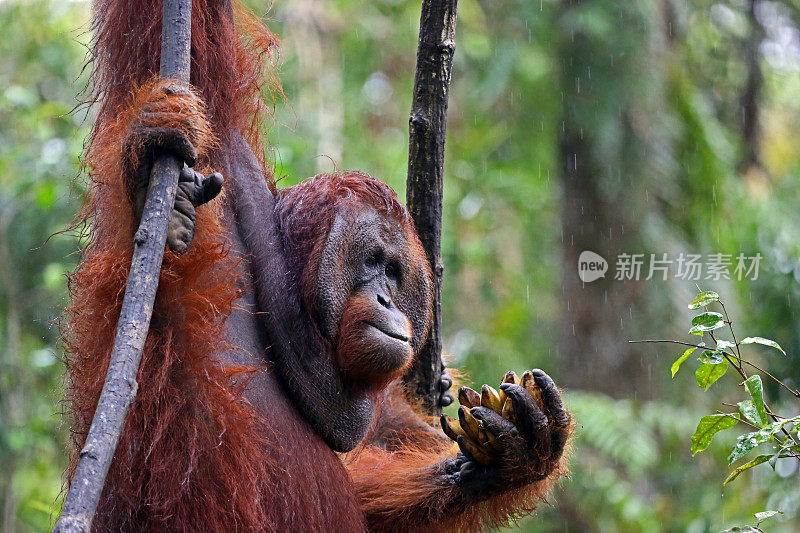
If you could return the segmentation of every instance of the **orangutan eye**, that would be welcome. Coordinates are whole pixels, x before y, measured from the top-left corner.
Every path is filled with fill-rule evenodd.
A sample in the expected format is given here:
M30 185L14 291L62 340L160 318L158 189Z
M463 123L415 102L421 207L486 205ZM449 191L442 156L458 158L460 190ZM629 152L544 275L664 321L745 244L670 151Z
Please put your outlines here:
M388 278L399 282L401 270L400 266L397 262L393 261L387 264L385 268L385 274Z
M369 268L373 268L382 262L382 254L379 250L369 255L365 261L364 265Z

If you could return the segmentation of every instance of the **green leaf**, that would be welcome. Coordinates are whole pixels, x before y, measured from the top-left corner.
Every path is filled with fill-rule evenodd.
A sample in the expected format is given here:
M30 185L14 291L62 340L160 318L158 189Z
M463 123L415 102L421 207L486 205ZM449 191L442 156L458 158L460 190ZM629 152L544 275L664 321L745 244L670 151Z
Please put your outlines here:
M740 412L744 418L753 424L759 427L763 425L761 421L760 416L758 412L750 399L737 404Z
M756 424L762 427L767 424L768 421L763 398L763 385L759 375L752 375L746 380L745 385L752 399L752 403L759 416L760 422Z
M752 432L740 436L732 449L731 453L728 458L728 463L729 465L735 462L761 443L765 442L760 436L759 432Z
M698 294L695 298L688 306L689 309L695 310L701 307L706 306L714 302L719 301L719 296L716 292L710 291L705 291Z
M779 514L785 514L779 510L770 510L754 513L754 517L757 519L758 523L766 519L770 518Z
M743 526L735 526L731 528L722 531L721 533L762 533L760 530L748 525Z
M758 344L771 347L777 349L786 356L786 353L777 342L772 340L761 337L748 337L739 342L742 344Z
M787 424L791 423L793 419L784 419L769 424L763 427L760 432L767 434L771 436L779 433Z
M792 421L794 419L783 419L764 426L759 432L767 436L771 436L781 431L784 426Z
M702 335L703 332L712 331L723 327L725 323L723 317L720 313L712 312L705 312L693 318L691 323L692 327L688 332L692 334Z
M705 390L706 390L726 373L728 366L727 360L723 360L721 363L717 364L701 363L696 370L696 381L699 386Z
M691 438L692 443L691 450L692 455L693 455L707 448L715 434L721 431L734 427L738 422L735 418L722 414L717 414L713 415L708 415L701 418L694 434Z
M723 353L721 350L706 350L700 355L699 359L701 362L713 365L717 365L721 364L724 360Z
M723 483L723 487L740 475L742 472L767 461L772 457L772 454L764 454L758 456L751 461L735 469L727 478Z
M783 424L782 422L776 422L766 426L758 431L740 435L728 458L728 465L732 464L741 458L754 448L759 445L773 440L773 434L779 431Z
M734 348L736 345L732 342L726 340L720 339L716 341L717 344L716 348L719 350L723 350L731 348Z
M769 464L772 469L775 470L778 458L779 459L784 454L787 449L786 447L780 449L771 456L769 460Z
M682 355L672 364L671 371L671 375L673 379L682 364L697 348L693 347L684 351Z

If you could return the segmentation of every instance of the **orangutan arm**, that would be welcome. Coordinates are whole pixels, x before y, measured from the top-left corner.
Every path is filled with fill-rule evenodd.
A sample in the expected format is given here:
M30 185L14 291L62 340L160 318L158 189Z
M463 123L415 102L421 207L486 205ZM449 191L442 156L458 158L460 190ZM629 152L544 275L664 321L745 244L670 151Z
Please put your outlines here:
M416 415L410 407L390 401L390 412L384 414L393 417L399 429L388 439L392 432L382 431L383 437L347 457L346 461L371 531L478 531L503 524L532 512L558 478L566 473L564 450L571 427L570 416L562 406L559 392L552 380L542 371L525 372L522 384L504 383L500 389L514 408L504 411L513 422L487 407L475 405L462 390L460 415L462 428L448 425L448 434L457 438L457 445L440 432L436 437L413 420Z
M127 126L121 146L123 179L128 197L133 207L135 221L140 218L143 208L152 165L158 155L164 153L175 155L185 163L180 173L174 208L169 221L167 243L172 250L178 253L187 251L195 233L196 215L195 208L215 198L220 192L223 181L221 174L215 173L205 176L191 168L198 162L198 156L213 147L215 141L205 114L205 107L201 98L189 87L172 80L162 80L141 88L134 96L134 112Z

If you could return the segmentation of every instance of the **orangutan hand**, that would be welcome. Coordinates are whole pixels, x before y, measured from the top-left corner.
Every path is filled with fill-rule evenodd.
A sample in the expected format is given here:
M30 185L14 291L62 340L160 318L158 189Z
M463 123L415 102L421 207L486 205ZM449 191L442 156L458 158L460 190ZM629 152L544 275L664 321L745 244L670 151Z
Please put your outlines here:
M571 417L563 406L559 392L553 380L542 370L525 371L521 381L514 372L507 373L498 391L484 384L480 394L466 386L459 389L459 421L444 415L441 420L444 433L459 444L460 452L447 469L450 473L451 482L459 483L468 489L477 491L488 490L496 491L514 488L547 478L556 468L563 453L571 428Z
M123 159L127 189L133 206L136 220L140 218L143 210L153 162L161 154L169 153L185 163L180 174L174 209L171 215L168 228L167 245L178 254L187 251L195 233L196 215L195 208L209 201L218 195L224 182L220 173L213 173L206 177L190 168L196 164L198 156L196 144L207 145L212 137L205 115L205 105L192 89L173 80L165 80L152 90L136 113L128 128L123 144Z

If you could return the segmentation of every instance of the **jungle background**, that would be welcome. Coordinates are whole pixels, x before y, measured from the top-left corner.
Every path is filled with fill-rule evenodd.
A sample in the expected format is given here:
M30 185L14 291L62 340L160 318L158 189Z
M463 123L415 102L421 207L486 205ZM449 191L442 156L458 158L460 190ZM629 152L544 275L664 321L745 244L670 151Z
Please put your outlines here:
M719 434L708 450L692 458L688 443L698 419L737 393L736 378L730 374L704 394L689 373L670 379L670 365L682 350L666 345L628 345L630 339L685 337L690 315L686 305L698 288L720 292L739 329L778 340L790 356L755 351L758 362L796 388L800 382L800 196L800 5L794 0L460 0L449 116L445 176L443 327L445 348L470 382L496 384L505 371L542 367L555 376L579 422L570 475L535 516L518 523L523 531L716 531L754 521L751 513L779 508L784 514L761 525L767 531L795 531L800 519L800 476L795 460L757 466L723 489L727 453L736 435ZM85 59L90 5L87 1L0 0L0 531L48 531L59 509L67 430L59 402L63 386L57 319L66 299L66 273L76 267L81 242L66 229L81 204L80 154L93 111L75 107L86 84ZM283 39L280 67L286 99L276 103L275 121L267 132L284 185L334 167L363 170L388 182L404 197L410 103L420 3L408 0L278 0L249 3ZM667 279L614 280L615 259L621 254L762 254L757 280L681 280L671 272ZM589 249L609 260L607 277L582 285L577 274L577 256ZM794 417L800 404L775 386L765 390L772 405Z

